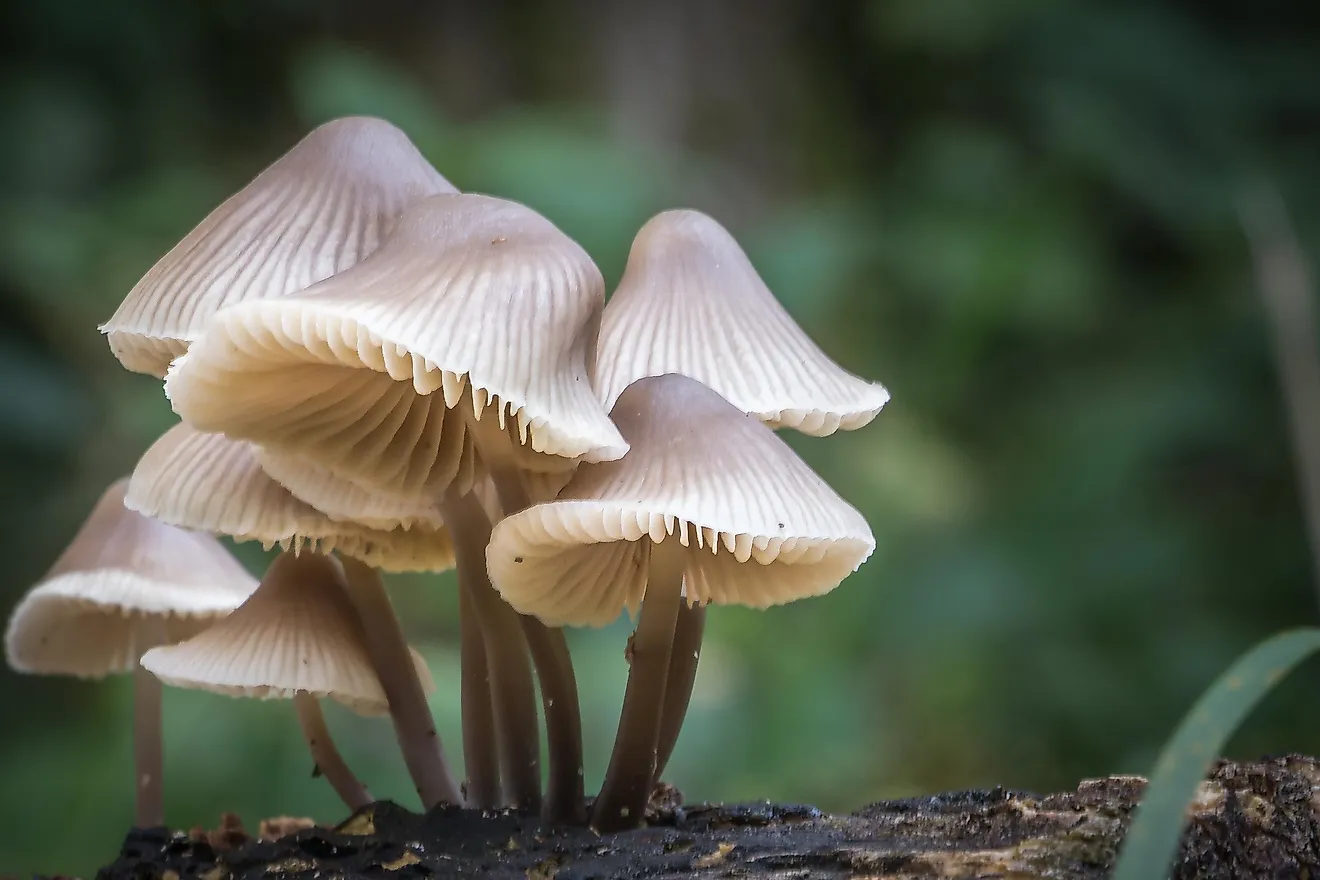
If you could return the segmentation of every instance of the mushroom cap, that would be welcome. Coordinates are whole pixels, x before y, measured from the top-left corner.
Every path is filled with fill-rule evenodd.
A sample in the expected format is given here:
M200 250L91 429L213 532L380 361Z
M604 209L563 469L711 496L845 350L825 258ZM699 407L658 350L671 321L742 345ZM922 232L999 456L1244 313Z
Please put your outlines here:
M361 715L386 715L389 703L371 662L360 620L348 597L342 567L336 559L322 555L283 553L274 560L256 592L227 618L183 643L149 650L142 658L142 666L169 685L261 699L291 698L299 691L339 701ZM413 658L426 692L435 688L424 660L413 651Z
M271 298L299 290L354 265L375 250L403 209L426 195L456 191L419 153L404 133L382 119L349 116L323 124L216 209L148 271L102 328L116 357L130 370L163 377L171 361L199 336L210 317L222 307L246 299Z
M884 386L861 379L838 366L805 333L772 294L734 238L717 221L695 210L673 210L656 215L641 228L633 243L625 271L603 314L596 378L601 396L609 407L635 379L677 372L696 379L725 397L730 403L775 428L792 428L817 437L859 428L872 421L890 397Z
M130 508L172 524L297 551L306 548L319 553L337 552L355 557L372 566L388 571L443 571L454 565L453 547L447 530L419 524L409 529L380 530L352 522L336 521L297 498L261 468L252 445L217 434L205 434L182 422L165 433L144 453L132 476L124 503Z
M621 461L583 465L555 501L532 506L498 523L486 552L492 583L514 608L552 625L605 625L640 603L646 589L646 550L642 538L657 542L676 540L688 549L683 586L688 603L740 604L760 608L828 592L869 557L876 543L863 516L834 492L770 429L692 378L671 374L637 380L619 398L612 415L632 449Z
M17 671L94 678L132 670L143 650L163 639L168 643L188 638L232 611L255 589L257 582L211 535L189 532L143 516L124 507L127 478L110 485L67 549L38 584L21 600L10 618L5 636L6 659Z
M485 195L435 195L414 205L400 219L389 239L370 258L304 291L278 299L246 302L223 310L167 375L166 390L177 413L199 428L307 455L355 482L385 488L422 484L431 495L446 489L454 475L434 463L444 435L462 430L463 416L450 410L469 396L473 412L487 412L493 400L499 405L494 417L533 452L570 459L605 460L621 457L627 447L594 394L590 377L604 296L601 275L587 253L546 219L525 206Z

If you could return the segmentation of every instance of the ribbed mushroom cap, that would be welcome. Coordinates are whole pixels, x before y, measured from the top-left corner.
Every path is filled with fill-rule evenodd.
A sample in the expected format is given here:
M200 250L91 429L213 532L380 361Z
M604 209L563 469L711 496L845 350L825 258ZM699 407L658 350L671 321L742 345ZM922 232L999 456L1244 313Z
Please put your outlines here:
M515 203L479 195L437 195L420 202L404 214L390 238L369 259L305 291L278 299L242 303L218 313L203 335L171 369L165 385L177 413L199 428L306 455L359 483L387 488L404 485L399 474L406 465L407 485L425 485L428 493L443 491L453 477L434 463L444 434L462 429L463 415L446 409L460 404L467 386L473 409L482 411L497 397L501 412L492 414L535 453L588 460L617 459L627 448L594 394L589 375L603 301L603 279L586 253L540 214Z
M369 117L349 117L322 124L241 190L213 211L142 278L102 328L116 357L130 370L163 377L171 361L184 352L216 310L238 301L273 297L297 291L353 265L375 250L404 209L426 195L456 191L418 152L405 134L387 122Z
M256 588L256 581L212 536L190 532L145 517L123 507L127 478L108 488L74 539L43 579L24 597L10 617L4 640L8 664L17 671L96 678L132 670L143 650L162 638L168 643L190 637L232 611Z
M181 422L169 430L146 451L134 471L124 503L130 508L172 524L296 550L304 548L323 554L335 551L387 571L442 571L454 565L453 547L447 530L419 525L385 531L349 522L337 522L294 496L259 467L252 445L217 434L204 434Z
M671 373L689 375L716 391L738 408L777 428L792 428L818 437L861 427L871 421L890 398L885 388L841 369L805 333L772 295L735 239L714 219L693 210L662 212L643 226L634 240L625 273L604 312L595 379L603 400L610 406L635 379Z
M388 713L388 701L369 658L362 626L345 591L343 569L335 558L312 554L297 556L286 552L274 560L256 592L226 619L185 642L148 651L142 658L142 666L169 685L258 699L291 698L300 690L319 698L331 698L366 716ZM413 651L413 658L426 691L435 689L425 662Z
M773 431L693 379L674 374L638 380L621 395L611 415L632 448L621 461L583 465L555 501L536 505L503 520L495 528L486 556L492 582L513 607L553 625L605 625L643 599L646 576L644 537L656 542L676 540L689 549L684 589L690 603L742 604L758 608L828 592L871 555L875 539L861 514L833 491Z

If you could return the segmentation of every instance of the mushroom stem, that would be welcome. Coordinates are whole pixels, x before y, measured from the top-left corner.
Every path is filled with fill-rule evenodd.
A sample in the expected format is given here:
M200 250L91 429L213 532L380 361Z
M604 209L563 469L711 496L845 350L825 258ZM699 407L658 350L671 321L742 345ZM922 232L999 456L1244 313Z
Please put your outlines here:
M317 698L304 690L295 692L293 702L303 735L316 766L350 810L357 810L372 803L374 799L362 783L355 777L335 745Z
M464 790L466 806L477 809L492 809L500 805L500 775L491 695L492 687L487 660L485 641L471 592L464 583L459 586L459 616L460 626L462 727L466 780Z
M162 682L137 663L134 668L133 679L134 709L134 759L136 792L135 797L136 806L135 825L140 828L158 827L164 824L163 805ZM151 648L155 643L143 647Z
M661 717L656 766L653 783L659 782L676 745L688 708L695 683L706 616L706 606L692 605L682 601L678 613Z
M387 698L397 737L407 768L425 808L429 809L439 803L462 804L462 796L445 758L441 742L401 628L379 574L375 569L352 557L344 556L342 560L350 597L362 622L369 654Z
M618 729L606 776L592 814L591 827L603 833L641 826L658 762L657 753L663 704L681 598L686 549L676 538L659 542L643 539L648 552L648 579L637 627L630 641L628 656L631 665Z
M444 516L453 540L460 588L470 596L484 638L496 737L498 743L505 796L518 808L539 809L541 805L540 745L535 699L535 686L525 640L517 613L501 599L490 583L486 568L485 550L490 538L490 522L475 495L448 492L443 500Z
M541 816L543 822L580 824L586 820L584 785L582 732L577 687L567 642L561 629L548 627L534 617L519 615L540 684L543 712L546 720L549 760L549 772Z

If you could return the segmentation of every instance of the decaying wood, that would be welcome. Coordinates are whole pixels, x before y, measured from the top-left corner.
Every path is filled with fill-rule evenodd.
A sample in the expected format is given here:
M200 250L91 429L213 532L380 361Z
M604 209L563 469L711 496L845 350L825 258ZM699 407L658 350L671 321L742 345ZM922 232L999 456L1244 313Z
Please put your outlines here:
M532 816L440 809L422 817L385 802L366 808L335 829L306 828L275 840L253 840L135 831L127 839L120 857L97 875L104 880L203 878L209 880L384 877L567 880L646 878L950 878L954 877L1097 878L1106 876L1145 781L1135 776L1085 781L1073 792L1043 796L997 789L876 803L847 816L828 816L806 806L764 805L678 807L655 802L644 830L601 836L584 829L542 829ZM1174 877L1181 878L1277 878L1320 876L1320 764L1308 757L1294 756L1251 763L1222 762L1200 789Z

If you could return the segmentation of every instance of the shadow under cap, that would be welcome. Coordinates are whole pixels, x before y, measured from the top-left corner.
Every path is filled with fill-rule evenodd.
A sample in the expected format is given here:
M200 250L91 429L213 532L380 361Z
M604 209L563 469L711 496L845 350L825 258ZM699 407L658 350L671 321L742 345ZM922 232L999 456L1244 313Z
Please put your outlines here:
M18 671L95 678L132 671L143 648L160 640L175 641L190 637L231 612L250 595L258 583L212 536L188 531L158 522L124 507L127 478L110 485L56 564L14 609L5 634L6 659Z
M600 272L585 251L545 218L523 205L491 197L465 194L431 196L404 213L391 237L369 259L304 291L278 299L243 303L222 311L167 377L166 389L176 412L197 427L306 455L356 482L397 489L404 462L411 482L438 496L455 476L433 470L434 450L445 434L460 430L464 416L448 410L470 398L469 410L488 413L534 453L603 461L620 457L628 448L594 394L589 375L605 296ZM368 444L376 451L371 457L357 451ZM498 399L499 413L488 412L493 399Z
M129 370L163 377L171 361L200 336L207 321L222 307L245 300L276 297L303 289L355 264L375 251L406 207L429 195L457 191L428 163L404 133L386 121L371 117L347 117L324 123L217 208L150 269L102 328L115 355Z
M380 530L354 523L336 521L299 499L263 471L250 444L217 434L205 434L182 422L169 430L148 449L133 472L125 502L130 508L177 525L291 549L325 554L334 551L357 558L370 566L387 571L444 571L454 565L453 547L447 529L418 524L409 529Z
M637 380L619 398L611 415L632 449L620 461L583 465L554 502L536 505L502 521L494 530L486 556L492 582L509 604L552 625L606 625L641 602L647 575L641 540L678 541L687 549L684 591L689 603L741 604L759 608L828 592L869 557L876 543L861 513L841 498L770 429L695 380L672 374Z
M142 666L168 685L256 699L291 699L300 690L318 698L332 698L361 715L388 715L388 702L368 654L362 626L345 592L343 569L334 558L309 554L300 557L285 553L273 561L256 592L228 617L186 642L150 650L142 658ZM425 662L413 650L412 658L427 694L436 689Z
M773 295L731 234L709 216L693 210L673 210L655 216L643 226L634 240L623 277L604 311L596 372L601 398L610 406L630 383L642 377L678 372L696 379L724 396L731 404L776 428L792 428L818 437L862 427L873 419L890 398L886 389L842 369L808 337Z

